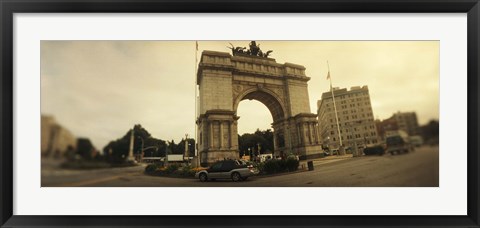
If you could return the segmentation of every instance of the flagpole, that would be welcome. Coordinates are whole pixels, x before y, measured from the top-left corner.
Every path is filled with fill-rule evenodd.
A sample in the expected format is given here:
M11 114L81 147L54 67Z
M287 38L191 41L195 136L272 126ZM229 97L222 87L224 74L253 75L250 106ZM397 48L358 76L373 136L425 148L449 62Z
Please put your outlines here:
M342 147L343 147L342 138L340 132L339 122L338 117L336 105L334 94L334 92L332 84L332 79L330 75L330 72L329 63L327 60L328 74L328 79L330 79L330 89L331 91L334 108L335 115L337 128L337 132L339 136L340 145L339 152L339 154Z
M195 148L196 166L199 167L200 161L199 163L200 157L198 151L197 131L197 122L198 106L197 99L198 101L197 88L197 79L198 51L198 41L195 41L195 70L194 74L195 80L194 88L195 94L195 115L194 119L195 125L195 134Z

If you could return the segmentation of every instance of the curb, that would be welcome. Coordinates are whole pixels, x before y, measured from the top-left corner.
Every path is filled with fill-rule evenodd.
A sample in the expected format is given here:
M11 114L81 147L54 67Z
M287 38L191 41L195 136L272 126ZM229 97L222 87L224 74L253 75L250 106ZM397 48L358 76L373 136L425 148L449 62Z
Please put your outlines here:
M309 171L307 170L296 170L298 171L290 172L286 172L273 174L265 175L256 175L255 178L263 178L279 176L294 174L298 173L307 172Z

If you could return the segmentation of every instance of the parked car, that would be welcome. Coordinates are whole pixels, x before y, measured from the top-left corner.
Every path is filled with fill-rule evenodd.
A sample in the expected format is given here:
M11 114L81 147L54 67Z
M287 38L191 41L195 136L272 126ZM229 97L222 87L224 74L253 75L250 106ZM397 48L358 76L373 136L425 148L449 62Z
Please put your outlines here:
M339 153L339 149L335 149L331 150L331 155L338 155Z
M234 182L247 180L247 178L255 175L259 173L258 169L256 169L253 165L243 161L239 160L224 160L216 162L207 169L206 170L202 170L196 173L195 176L197 179L198 177L201 182L205 182L209 180L224 179L232 179Z
M414 151L414 146L410 143L408 135L405 133L404 133L396 135L392 135L386 138L386 140L387 152L391 154L391 155L403 153L407 153L413 151Z
M384 155L385 153L384 147L381 145L376 145L374 146L369 146L364 149L363 152L366 155Z

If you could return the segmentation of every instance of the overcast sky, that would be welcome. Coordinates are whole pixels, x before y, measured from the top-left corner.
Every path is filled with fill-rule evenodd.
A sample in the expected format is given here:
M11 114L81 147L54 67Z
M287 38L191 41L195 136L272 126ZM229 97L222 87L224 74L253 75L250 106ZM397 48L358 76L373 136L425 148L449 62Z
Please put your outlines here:
M192 138L194 133L195 107L195 41L41 41L41 112L55 117L58 122L78 137L89 137L98 149L102 149L109 141L121 137L135 124L141 124L156 138L179 141L187 132ZM407 112L416 111L421 125L432 119L439 119L439 42L429 41L257 41L263 51L273 50L272 57L279 63L289 62L305 66L307 76L312 78L308 83L311 111L316 114L316 101L320 98L322 93L329 91L329 81L326 80L328 59L334 87L347 88L354 86L368 85L375 118L385 119L398 111ZM246 100L240 103L237 114L241 117L239 121L239 134L253 132L256 128L265 129L270 128L272 117L267 108L259 102ZM248 47L249 41L199 41L198 60L203 50L231 52L228 48L230 42L237 46Z

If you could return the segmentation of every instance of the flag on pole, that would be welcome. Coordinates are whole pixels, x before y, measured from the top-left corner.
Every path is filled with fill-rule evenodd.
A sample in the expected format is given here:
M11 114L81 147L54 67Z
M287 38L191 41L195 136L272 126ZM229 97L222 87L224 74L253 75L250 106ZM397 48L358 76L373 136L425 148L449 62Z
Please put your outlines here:
M332 79L330 77L330 73L329 62L327 61L328 72L326 80L327 78L327 80Z

